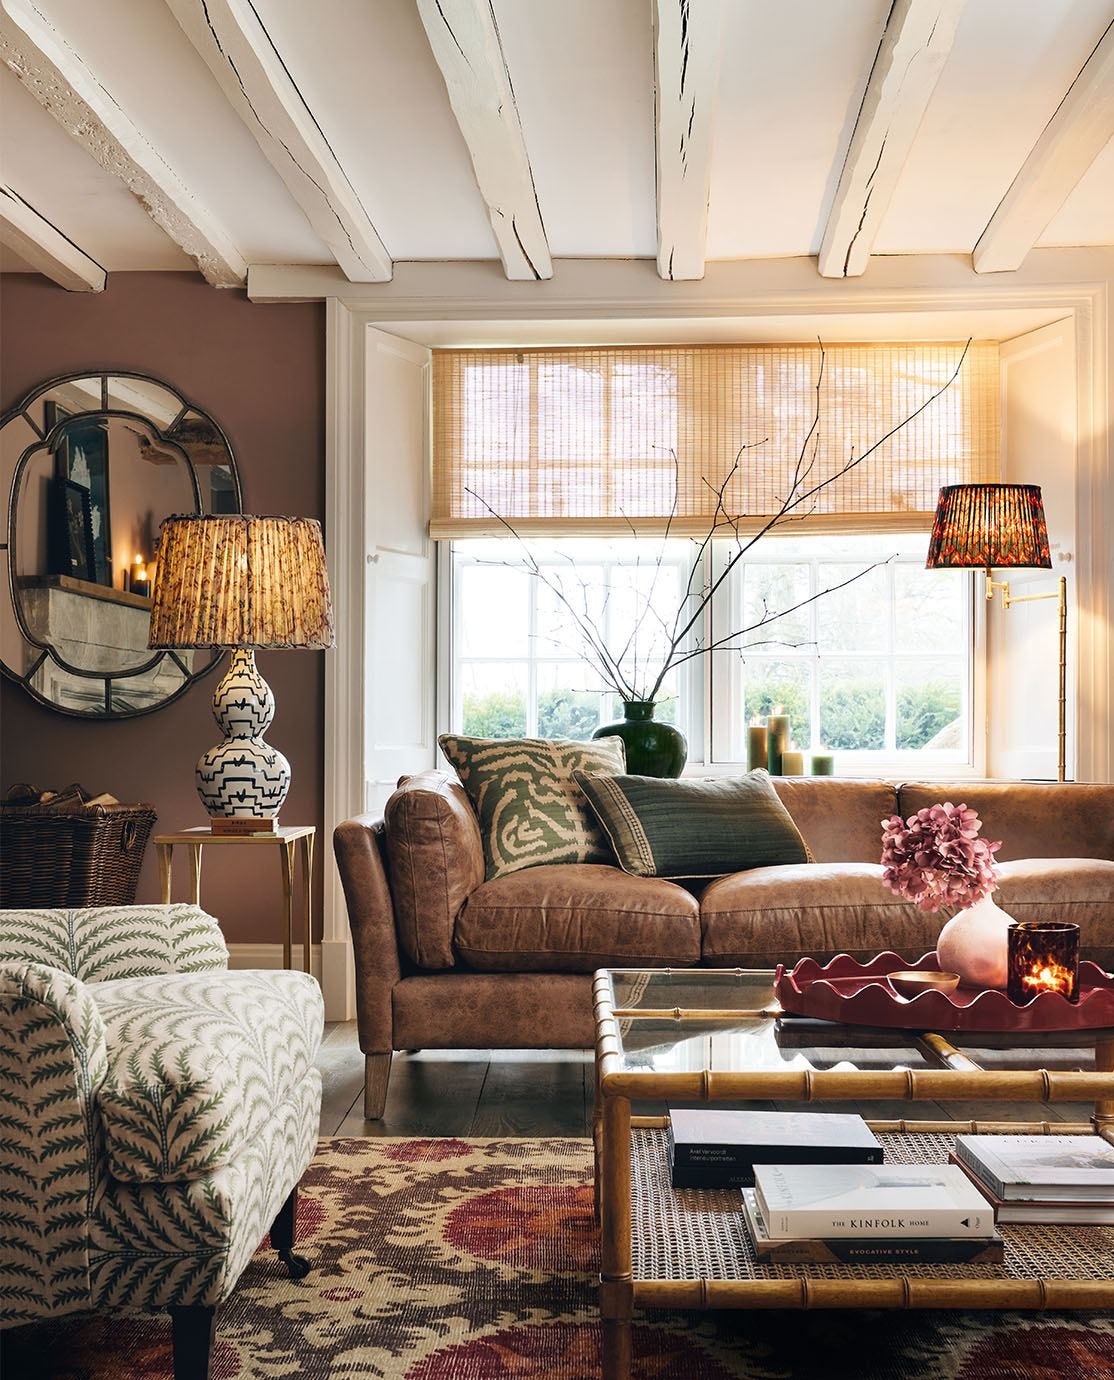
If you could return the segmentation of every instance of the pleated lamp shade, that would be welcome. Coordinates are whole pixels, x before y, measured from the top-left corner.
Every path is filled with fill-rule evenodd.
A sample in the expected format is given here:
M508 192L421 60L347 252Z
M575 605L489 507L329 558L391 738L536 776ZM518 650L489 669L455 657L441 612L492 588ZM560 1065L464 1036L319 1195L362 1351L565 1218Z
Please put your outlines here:
M317 521L299 517L223 516L171 516L162 523L152 600L149 640L151 648L324 649L333 646L332 610L321 527Z
M944 486L940 491L925 568L1051 568L1051 559L1041 489L1036 485L992 483Z

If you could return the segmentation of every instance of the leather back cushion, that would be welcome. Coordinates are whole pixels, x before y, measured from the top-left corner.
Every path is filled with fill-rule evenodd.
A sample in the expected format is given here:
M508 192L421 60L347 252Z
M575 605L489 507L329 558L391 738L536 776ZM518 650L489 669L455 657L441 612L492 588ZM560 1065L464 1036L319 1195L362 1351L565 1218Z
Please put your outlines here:
M983 824L981 836L991 841L1002 840L1002 846L995 856L998 862L1025 858L1084 857L1114 860L1114 784L998 782L954 783L904 783L899 790L899 813L906 818L921 808L945 801L964 803L978 812Z
M859 780L825 777L774 777L771 782L803 837L815 861L819 863L863 862L878 863L881 856L881 821L894 813L897 807L897 793L894 784L877 780Z
M484 858L476 816L462 787L444 773L430 771L403 778L385 806L388 868L399 943L407 955L418 967L434 969L454 967L453 934L455 919L468 895L484 880Z

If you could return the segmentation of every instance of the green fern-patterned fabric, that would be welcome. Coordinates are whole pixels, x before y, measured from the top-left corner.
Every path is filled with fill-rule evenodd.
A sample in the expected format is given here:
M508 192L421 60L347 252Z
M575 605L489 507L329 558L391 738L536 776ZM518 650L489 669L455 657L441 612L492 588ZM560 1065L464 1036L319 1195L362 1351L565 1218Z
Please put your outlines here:
M102 1306L125 1311L160 1310L173 1305L215 1305L228 1296L249 1258L310 1161L317 1137L322 1081L314 1063L322 1027L322 997L312 977L296 972L227 972L227 952L215 921L194 906L104 908L82 911L0 911L0 1327ZM173 1182L124 1183L115 1175L107 1141L120 1167L152 1176L183 1170ZM142 1081L146 1116L134 1112Z
M200 1177L228 1163L257 1135L310 1072L323 1030L323 1003L318 983L299 972L215 972L96 983L88 988L104 1022L109 1054L109 1074L98 1098L110 1171L114 1179L129 1183L173 1182Z
M109 980L227 967L227 950L217 921L196 905L174 904L166 906L120 906L64 910L0 910L0 962L43 963L85 981Z
M86 1223L106 1189L107 1170L98 1152L100 1134L96 1098L107 1073L108 1061L103 1021L88 991L80 982L59 970L35 964L2 964L0 970L0 1327L56 1312L63 1313L86 1306L90 1289Z
M622 773L626 754L620 738L607 738L588 742L554 739L483 739L443 734L438 740L443 753L455 769L479 819L487 880L533 866L554 863L614 863L614 855L573 774L580 771L598 775Z

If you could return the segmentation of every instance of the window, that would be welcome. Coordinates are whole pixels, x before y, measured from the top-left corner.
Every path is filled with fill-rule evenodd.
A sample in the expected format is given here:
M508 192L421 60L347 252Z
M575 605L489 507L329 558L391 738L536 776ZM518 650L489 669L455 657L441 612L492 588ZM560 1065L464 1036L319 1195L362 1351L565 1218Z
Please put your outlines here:
M793 745L807 752L834 752L841 774L898 766L916 769L972 763L972 585L968 572L924 570L925 536L769 538L732 572L717 617L724 628L754 627L745 650L723 658L715 671L714 758L723 761L745 760L745 725L777 710L790 716ZM764 628L758 627L768 611L795 609Z
M795 746L807 752L833 751L841 774L949 769L973 763L973 595L969 573L924 571L925 535L765 538L725 582L712 617L697 633L703 643L747 627L756 629L726 650L685 663L668 677L659 713L681 727L690 740L690 763L712 769L736 768L746 760L746 725L778 708L790 715ZM482 736L559 736L582 738L622 713L620 700L583 659L575 616L589 620L613 650L620 651L648 595L651 608L623 663L655 672L661 663L664 624L671 624L696 548L689 540L668 543L660 570L655 567L660 541L584 539L529 544L542 572L573 602L576 615L523 567L522 550L511 540L462 540L451 545L451 723L454 730ZM693 587L722 569L731 549L722 542ZM761 628L762 619L787 608L793 611ZM702 731L706 704L710 710L707 749Z

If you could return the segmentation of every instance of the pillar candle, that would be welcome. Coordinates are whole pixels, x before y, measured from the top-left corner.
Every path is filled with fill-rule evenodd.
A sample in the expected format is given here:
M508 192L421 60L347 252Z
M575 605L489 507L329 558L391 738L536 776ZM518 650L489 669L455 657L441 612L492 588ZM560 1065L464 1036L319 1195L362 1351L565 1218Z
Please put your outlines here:
M748 770L754 770L758 768L766 768L768 764L768 731L766 727L761 725L753 725L748 728Z
M782 754L788 745L790 721L788 715L772 715L767 718L768 744L767 766L771 775L782 775Z
M803 752L792 750L782 751L781 758L781 773L786 776L799 776L803 774Z
M811 774L815 776L830 776L834 774L834 757L829 754L813 754L811 761Z

